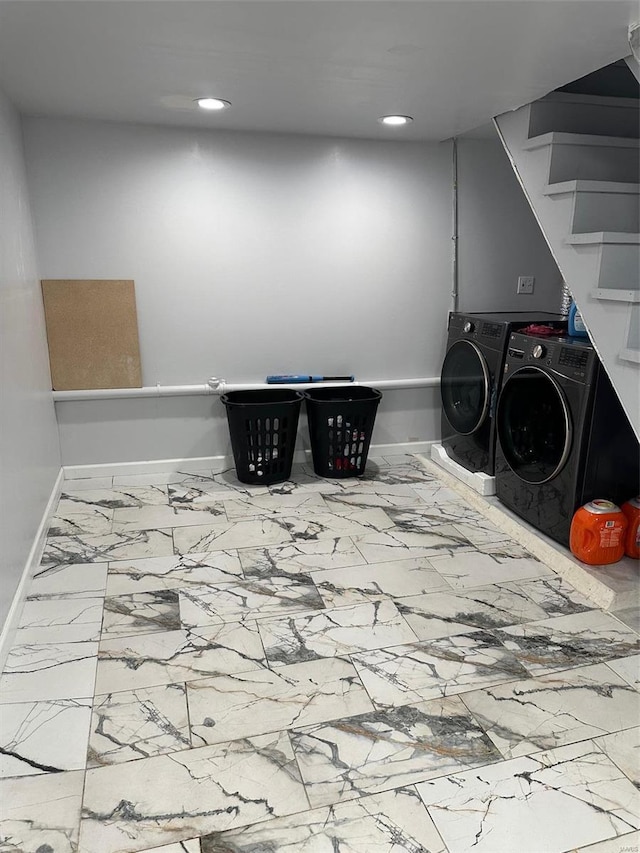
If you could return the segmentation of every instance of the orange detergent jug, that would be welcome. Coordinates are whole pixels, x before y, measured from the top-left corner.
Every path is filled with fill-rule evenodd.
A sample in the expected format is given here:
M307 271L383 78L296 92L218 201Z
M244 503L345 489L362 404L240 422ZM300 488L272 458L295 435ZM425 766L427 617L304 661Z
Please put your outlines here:
M582 562L592 565L601 565L613 563L621 559L624 554L624 539L628 522L620 507L610 501L602 499L595 499L577 510L573 517L570 533L570 550Z
M628 525L625 540L625 552L628 556L636 559L640 559L640 496L630 500L623 504L621 508L628 521Z

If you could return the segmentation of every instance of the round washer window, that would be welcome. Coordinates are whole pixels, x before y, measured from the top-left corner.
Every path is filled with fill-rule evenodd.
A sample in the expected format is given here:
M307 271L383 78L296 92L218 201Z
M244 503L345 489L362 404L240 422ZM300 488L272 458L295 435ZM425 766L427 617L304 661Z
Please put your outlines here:
M458 434L467 435L476 431L483 423L487 415L490 399L490 385L489 372L484 358L480 350L472 341L458 341L451 346L445 357L441 374L441 394L444 414L451 425Z
M509 466L523 481L534 484L542 484L556 476L565 464L571 446L572 430L569 412L561 388L551 376L538 368L526 367L518 370L509 377L502 389L498 403L497 426L500 445Z

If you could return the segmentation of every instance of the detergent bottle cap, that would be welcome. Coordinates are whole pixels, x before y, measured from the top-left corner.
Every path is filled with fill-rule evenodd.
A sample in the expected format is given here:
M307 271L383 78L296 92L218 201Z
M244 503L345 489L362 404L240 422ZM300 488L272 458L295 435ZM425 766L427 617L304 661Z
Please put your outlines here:
M594 500L584 505L584 509L593 514L601 514L621 512L621 509L617 505L610 501L605 499L594 499Z
M631 498L625 503L634 507L640 509L640 496L634 498Z

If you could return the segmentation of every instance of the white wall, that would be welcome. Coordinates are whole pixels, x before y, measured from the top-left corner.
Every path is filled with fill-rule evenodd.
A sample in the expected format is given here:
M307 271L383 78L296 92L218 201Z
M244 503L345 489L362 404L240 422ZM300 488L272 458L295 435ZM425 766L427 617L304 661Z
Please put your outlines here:
M51 387L39 279L34 248L31 217L25 174L21 123L15 109L0 91L0 542L0 626L4 621L60 467L58 433L50 391Z
M288 372L353 373L360 379L438 376L443 349L451 279L451 145L379 142L260 134L218 133L95 122L33 119L26 120L26 145L42 278L134 278L136 287L144 384L202 383L213 374L235 382L263 380L267 374ZM208 398L179 398L168 401L127 401L57 405L65 464L223 454L227 439L221 404ZM432 390L386 395L375 442L434 439L438 399Z
M497 135L495 139L459 139L458 146L459 307L461 311L516 311L539 310L555 312L559 310L562 278ZM535 289L532 295L516 294L518 275L535 275Z

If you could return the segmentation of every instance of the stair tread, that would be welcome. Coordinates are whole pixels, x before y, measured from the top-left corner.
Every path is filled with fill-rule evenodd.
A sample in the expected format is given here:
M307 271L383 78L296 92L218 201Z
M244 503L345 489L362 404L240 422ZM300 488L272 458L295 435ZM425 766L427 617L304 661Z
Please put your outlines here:
M553 131L527 139L522 146L523 150L532 150L554 144L564 144L621 148L640 148L640 139L631 137L618 137Z
M570 244L598 244L602 243L627 244L640 244L640 234L636 233L620 232L589 232L585 233L572 234L568 235L565 241Z
M626 302L631 304L640 303L640 290L636 290L612 288L600 288L592 291L591 296L600 301L615 301Z
M573 192L605 193L622 194L640 194L640 183L630 183L609 181L587 180L570 180L545 185L543 194L547 196Z

